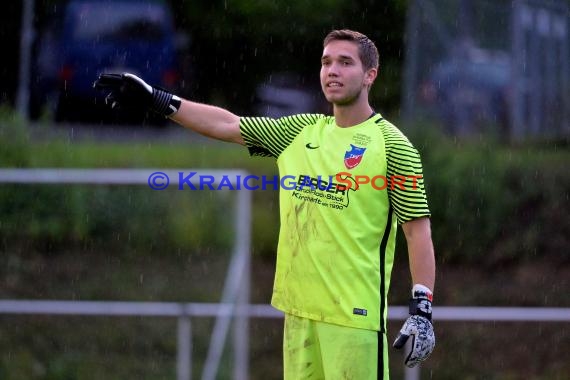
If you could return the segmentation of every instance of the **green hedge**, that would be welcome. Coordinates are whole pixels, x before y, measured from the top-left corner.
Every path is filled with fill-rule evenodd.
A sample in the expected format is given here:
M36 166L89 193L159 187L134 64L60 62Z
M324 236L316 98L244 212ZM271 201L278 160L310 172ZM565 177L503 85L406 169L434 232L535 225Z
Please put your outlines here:
M422 133L411 137L422 154L427 193L430 201L434 242L440 260L456 262L475 262L493 264L506 261L531 259L536 256L569 259L567 249L570 244L570 221L567 217L570 189L570 173L567 168L570 154L567 144L554 142L544 145L530 143L506 146L490 139L456 140L431 133Z
M457 141L431 132L408 133L422 155L426 188L430 203L434 241L439 259L444 261L494 263L546 255L566 259L570 236L570 222L567 217L570 189L570 174L566 167L570 154L569 146L552 144L507 146L483 139ZM169 191L156 193L145 186L107 187L103 186L3 185L0 191L0 233L3 248L15 247L31 248L54 252L71 247L90 249L102 248L125 252L146 250L175 252L191 248L226 250L232 242L231 200L212 192ZM22 123L13 118L12 123L3 122L0 131L2 147L2 165L6 167L102 167L243 168L257 175L272 175L277 172L273 159L251 159L242 147L216 142L210 145L161 143L144 144L81 142L46 140L30 141ZM277 192L267 190L254 193L253 243L255 254L274 255L279 225ZM405 251L405 245L400 243L400 250Z

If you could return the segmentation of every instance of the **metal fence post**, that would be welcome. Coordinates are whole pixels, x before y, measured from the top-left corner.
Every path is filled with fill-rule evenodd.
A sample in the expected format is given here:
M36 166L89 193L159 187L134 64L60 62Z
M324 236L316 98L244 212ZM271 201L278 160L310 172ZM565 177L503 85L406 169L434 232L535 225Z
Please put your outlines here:
M405 366L404 371L404 379L407 380L420 380L420 365L417 366L412 368L409 368Z
M402 99L403 111L402 116L408 119L412 119L413 111L416 105L415 94L415 89L418 79L418 72L419 32L418 26L420 22L420 9L417 0L411 0L408 6L406 28L406 43L405 54L406 60L404 82L405 89L402 94Z
M238 249L239 255L243 255L244 259L243 270L239 292L237 296L237 312L234 329L234 380L247 380L249 376L249 314L247 308L249 304L250 292L251 262L251 201L252 195L251 191L242 190L238 195L238 206L237 204L238 224L236 230L238 234Z
M178 318L177 343L177 380L191 380L192 358L192 345L191 326L190 317L187 315L183 315Z
M236 228L236 244L229 267L223 291L221 303L225 306L225 311L216 319L202 377L203 380L212 380L216 377L230 323L233 318L235 331L234 336L234 347L238 348L234 355L236 362L234 369L234 377L247 379L248 367L249 335L247 308L249 301L249 283L251 212L251 191L242 190L237 193L238 199L234 221Z
M25 0L22 4L22 22L20 44L20 57L19 74L18 89L16 105L21 117L27 120L28 118L28 107L30 95L30 74L32 47L34 36L33 22L34 12L34 0Z

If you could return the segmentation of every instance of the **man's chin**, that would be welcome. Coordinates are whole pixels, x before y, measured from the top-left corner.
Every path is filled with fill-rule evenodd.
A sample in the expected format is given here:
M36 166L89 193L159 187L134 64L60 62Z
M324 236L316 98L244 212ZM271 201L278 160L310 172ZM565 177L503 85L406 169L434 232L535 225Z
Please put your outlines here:
M345 107L350 106L358 102L363 93L356 94L349 95L333 94L325 94L325 98L326 98L328 102L337 107Z
M331 97L327 99L331 104L337 107L344 107L349 106L355 103L356 99L354 98L347 98L335 97Z

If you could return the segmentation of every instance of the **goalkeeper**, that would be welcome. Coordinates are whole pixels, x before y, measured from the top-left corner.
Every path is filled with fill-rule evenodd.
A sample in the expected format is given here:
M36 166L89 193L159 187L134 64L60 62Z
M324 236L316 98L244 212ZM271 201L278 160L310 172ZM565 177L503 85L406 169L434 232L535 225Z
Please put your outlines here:
M325 97L333 106L333 116L314 114L294 115L277 119L258 117L240 117L224 109L183 99L147 83L131 73L110 73L100 75L93 86L107 93L107 103L113 108L128 112L153 111L205 136L245 145L252 156L267 156L275 158L281 175L295 177L298 185L295 190L280 190L280 229L272 305L285 313L283 349L284 378L289 380L350 378L359 379L389 379L386 321L388 293L393 265L397 226L401 226L406 238L411 276L410 314L392 345L400 349L407 340L412 341L404 363L411 368L430 356L435 344L431 305L435 279L435 259L431 236L430 215L422 177L422 167L419 153L401 131L373 109L369 102L369 92L378 74L379 60L377 48L369 38L359 32L335 29L324 38L320 75L321 86ZM392 183L383 190L361 182L350 187L342 184L349 179L335 176L348 171L356 176L395 178L419 178L413 183Z

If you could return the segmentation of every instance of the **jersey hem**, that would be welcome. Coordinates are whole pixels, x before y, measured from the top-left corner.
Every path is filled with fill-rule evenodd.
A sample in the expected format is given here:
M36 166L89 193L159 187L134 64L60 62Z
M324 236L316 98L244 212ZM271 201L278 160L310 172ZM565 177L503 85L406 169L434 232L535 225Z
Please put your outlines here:
M275 308L287 314L293 315L299 317L308 319L352 328L356 328L375 331L385 333L384 329L380 328L379 324L377 325L369 323L347 323L347 321L343 319L332 318L306 312L292 308L287 308L280 305L272 302L271 305Z

